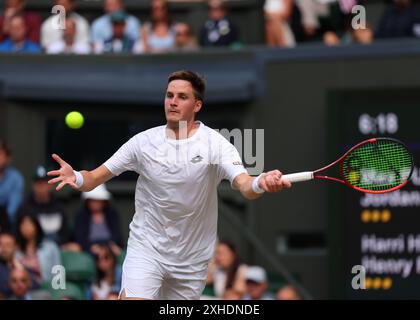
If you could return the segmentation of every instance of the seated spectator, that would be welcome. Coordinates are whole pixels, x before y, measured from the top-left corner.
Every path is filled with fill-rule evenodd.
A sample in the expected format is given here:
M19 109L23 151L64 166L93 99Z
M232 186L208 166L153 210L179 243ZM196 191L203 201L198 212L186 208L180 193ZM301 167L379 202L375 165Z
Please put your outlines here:
M22 201L24 185L24 181L22 176L20 172L16 169L10 165L12 153L9 147L5 142L0 140L0 206L5 207L11 224L15 221L15 215Z
M246 284L246 293L243 297L243 300L275 300L275 296L267 292L268 285L267 276L265 271L262 267L256 266L252 266L247 269L245 276Z
M389 4L380 20L376 36L378 38L414 37L415 36L420 37L420 31L418 30L420 27L420 13L418 7L413 5L411 0L393 0L393 3Z
M48 178L46 168L42 166L38 166L33 174L32 191L20 209L18 214L29 214L37 217L46 238L55 242L59 245L63 244L69 240L69 229L67 215L61 204L54 196L52 192L52 187L48 184L49 176Z
M18 217L17 228L17 241L19 245L20 251L17 252L17 257L19 261L32 275L35 282L34 286L51 280L53 275L52 270L53 266L61 264L60 250L54 242L49 240L44 237L44 233L38 220L35 216L28 214L23 214Z
M238 255L236 249L233 244L227 241L220 241L217 245L214 260L214 267L209 267L209 275L207 281L207 285L212 284L213 286L215 296L222 299L227 289L232 289L241 296L245 293L246 288L245 277L245 273L247 269L247 265L240 264Z
M95 43L95 53L132 53L135 45L135 40L126 35L124 31L126 27L128 15L123 11L117 11L119 12L114 12L111 16L112 30L112 34L110 38L101 43Z
M152 0L151 9L151 21L144 24L141 31L143 47L145 52L152 53L167 52L173 49L175 44L175 31L169 15L167 3L165 0Z
M6 298L10 296L11 292L9 287L9 283L10 273L12 269L17 268L24 268L19 262L16 258L16 254L18 247L14 235L10 233L5 232L0 234L0 293Z
M121 287L121 282L122 268L118 265L117 260L117 256L109 245L98 245L95 256L96 260L97 277L95 283L91 287L91 291L93 300L107 300L109 296L112 292L119 292Z
M11 270L9 283L12 295L8 300L47 300L51 299L51 295L47 292L43 290L30 291L31 285L31 279L29 273L24 269L16 268Z
M23 15L27 28L27 38L34 43L38 44L40 40L40 33L41 19L40 15L34 12L29 12L25 11L26 0L5 0L5 6L4 15L0 17L0 42L6 40L10 35L11 25L10 25L12 17L18 14Z
M209 10L208 14L209 18L204 24L201 29L199 40L200 45L204 47L217 46L228 46L237 45L239 42L239 36L237 27L233 24L227 16L227 6L224 0L209 0Z
M7 232L11 230L11 228L8 215L7 214L6 208L4 206L0 206L0 234L4 232Z
M296 4L301 14L302 25L304 32L304 41L322 41L324 33L330 31L336 33L340 38L345 30L346 24L351 16L350 12L353 5L357 4L357 0L336 1L338 0L325 1L303 0L296 0Z
M46 53L51 54L88 54L91 52L91 48L89 44L84 42L76 42L77 26L76 21L72 18L68 18L65 22L65 29L63 32L63 38L57 42L51 43L46 49Z
M0 43L0 52L17 53L41 53L41 49L38 44L31 41L27 38L27 29L25 20L23 16L19 14L17 14L10 18L10 24L9 37L4 41Z
M118 214L116 211L110 204L111 195L106 188L105 185L100 185L91 191L82 193L82 199L84 199L84 203L83 207L76 215L75 222L74 239L81 247L84 251L94 253L96 248L95 244L110 244L115 252L118 252L121 247L121 236L119 218Z
M103 0L105 14L93 21L91 31L92 42L95 46L97 43L101 44L113 37L113 27L111 19L112 14L119 11L124 11L124 0ZM124 37L136 41L139 37L140 24L139 20L135 17L131 15L127 15L126 22L124 30Z
M302 300L302 298L299 293L297 289L292 285L286 285L282 287L277 291L276 298L278 300Z
M293 0L266 0L264 5L265 21L266 37L267 45L271 47L279 46L282 47L291 47L295 45L295 38L291 29L288 22L292 15L293 5Z
M77 43L87 45L90 43L89 27L89 23L85 18L78 14L74 11L75 7L75 0L55 0L55 5L59 5L64 7L66 14L66 19L73 18L76 24L76 33L74 42ZM50 17L44 21L41 27L41 44L44 49L50 47L52 43L56 43L61 41L63 37L64 30L58 28L60 16L56 14Z
M198 46L196 38L193 36L191 28L189 24L185 23L177 23L175 27L175 42L174 51L183 52L189 52L198 50Z

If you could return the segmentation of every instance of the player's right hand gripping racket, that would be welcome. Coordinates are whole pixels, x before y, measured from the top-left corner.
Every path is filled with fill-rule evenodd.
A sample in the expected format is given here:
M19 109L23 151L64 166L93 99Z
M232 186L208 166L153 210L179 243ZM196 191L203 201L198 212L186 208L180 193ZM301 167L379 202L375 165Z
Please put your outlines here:
M334 162L327 166L312 172L303 172L284 175L282 177L293 183L315 179L324 179L343 183L358 191L377 194L391 192L403 187L409 181L414 167L413 158L411 154L403 143L397 140L388 138L372 138L361 142L350 149L344 155ZM339 166L340 178L331 177L323 175L324 171L338 164Z

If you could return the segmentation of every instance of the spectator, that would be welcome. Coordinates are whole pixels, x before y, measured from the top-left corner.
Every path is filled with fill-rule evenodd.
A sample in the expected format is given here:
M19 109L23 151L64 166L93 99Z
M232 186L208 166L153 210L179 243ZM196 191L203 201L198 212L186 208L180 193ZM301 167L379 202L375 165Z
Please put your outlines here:
M198 46L196 38L193 36L191 28L189 24L185 23L177 23L175 27L175 45L174 50L180 52L187 52L194 51L198 50Z
M304 41L322 41L324 33L330 31L336 33L340 37L345 30L347 19L350 16L349 11L354 4L358 2L354 0L337 1L337 0L322 1L308 0L296 0L296 3L301 13L301 18L305 36ZM332 38L330 33L328 37Z
M105 185L101 185L91 191L82 193L82 198L85 200L83 208L77 213L75 221L75 230L74 239L81 247L85 252L95 252L96 244L102 244L106 243L110 244L115 252L118 252L121 247L121 234L118 214L110 204L111 195L106 188Z
M209 0L209 19L205 23L201 29L199 40L201 46L205 47L214 46L231 46L239 44L239 37L237 28L230 20L227 16L227 6L224 0Z
M8 215L5 207L4 206L0 206L0 234L4 232L7 232L11 230L11 228Z
M32 274L36 286L37 286L44 282L50 281L52 277L52 268L56 265L60 265L61 260L60 251L57 245L52 241L45 239L44 234L38 220L35 216L28 214L23 214L18 217L17 230L17 239L20 249L17 254L18 261Z
M29 214L37 217L46 238L55 242L60 245L68 241L69 239L69 229L67 215L61 204L53 195L51 187L48 183L49 177L48 178L46 168L42 166L38 166L34 172L32 186L32 192L19 210L19 214Z
M41 48L35 43L27 39L27 28L26 23L24 18L21 14L17 14L10 18L10 23L9 38L4 41L0 43L0 52L21 53L41 53Z
M420 31L418 30L420 27L420 13L418 7L414 6L411 0L393 0L393 3L388 5L383 15L380 20L377 32L377 38L385 38L408 37L413 37L415 36L420 37Z
M126 27L128 15L123 11L114 12L111 16L112 30L112 36L108 39L101 43L95 43L95 49L96 53L132 53L135 45L135 40L126 35L125 35L124 31Z
M11 150L5 142L0 140L0 206L5 207L9 218L9 222L13 224L16 213L22 201L24 185L24 181L22 176L19 171L14 168L10 166L11 156Z
M66 19L71 18L76 22L76 33L74 42L78 43L82 43L87 46L90 42L89 29L89 23L85 18L78 14L74 11L75 7L75 0L55 0L55 5L59 5L64 7L66 14ZM60 42L63 38L63 30L56 27L59 25L60 19L60 15L53 15L44 21L41 27L41 43L43 48L48 48L53 43Z
M6 298L10 296L11 292L9 287L9 283L10 273L13 268L23 268L16 258L17 245L16 240L13 234L5 232L0 233L0 293Z
M65 22L65 29L63 32L63 38L57 42L51 43L46 49L47 54L88 54L91 52L91 48L89 44L84 42L76 42L77 26L76 21L72 18L68 18Z
M286 285L282 287L277 291L276 298L278 300L300 300L302 299L300 295L295 287L291 285Z
M51 299L51 295L47 292L43 290L30 291L31 285L31 279L29 273L24 269L20 268L16 268L11 270L9 284L12 292L12 296L8 300L47 300Z
M93 300L107 300L109 296L112 292L119 292L121 287L121 281L122 271L121 267L117 264L117 257L109 245L98 245L95 256L96 260L97 278L95 282L91 287L92 296Z
M145 52L156 53L169 51L173 49L175 44L175 31L174 25L172 25L170 17L166 0L152 0L151 9L151 22L146 22L142 28L142 33L143 47Z
M279 46L282 47L290 47L295 46L295 38L291 29L288 22L292 15L293 5L293 0L266 0L264 5L265 21L266 37L267 45L271 47Z
M247 268L247 265L240 264L238 255L236 249L233 244L227 241L219 241L216 250L214 258L214 268L209 268L208 284L213 284L214 293L216 297L221 298L225 295L226 290L231 289L235 290L237 294L241 296L245 293L246 285L244 276Z
M271 294L267 293L268 284L265 270L261 267L257 266L252 266L248 268L248 269L245 275L246 283L246 293L243 298L243 300L275 300L275 296Z
M124 10L124 0L104 0L104 8L105 14L93 21L91 33L92 37L92 41L94 45L103 43L111 38L113 34L113 27L111 19L112 14L116 12ZM136 41L139 37L140 24L139 20L135 17L131 15L127 15L126 22L124 30L124 36L129 39Z
M23 15L27 28L27 38L34 43L39 43L40 37L40 33L41 19L40 15L34 12L26 12L25 9L26 0L5 0L5 6L4 15L0 17L0 42L4 41L9 37L11 28L11 18L17 14Z

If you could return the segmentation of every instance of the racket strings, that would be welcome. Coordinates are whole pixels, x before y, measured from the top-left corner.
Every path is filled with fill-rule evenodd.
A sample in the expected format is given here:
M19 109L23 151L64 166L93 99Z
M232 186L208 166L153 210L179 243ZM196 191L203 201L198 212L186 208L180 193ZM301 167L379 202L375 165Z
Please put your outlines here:
M403 145L394 140L378 139L374 142L371 142L363 145L349 153L346 158L342 163L342 172L345 180L352 185L361 189L373 191L381 191L390 189L398 186L404 183L410 176L413 163L411 155Z

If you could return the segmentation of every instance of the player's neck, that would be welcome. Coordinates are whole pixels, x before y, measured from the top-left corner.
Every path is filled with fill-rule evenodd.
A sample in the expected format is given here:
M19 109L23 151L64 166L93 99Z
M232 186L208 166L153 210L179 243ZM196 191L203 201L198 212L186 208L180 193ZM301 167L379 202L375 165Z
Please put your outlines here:
M198 129L200 124L196 121L194 120L187 123L186 121L181 121L177 123L172 123L168 122L166 128L166 136L171 139L173 139L180 140L189 138L195 134Z

